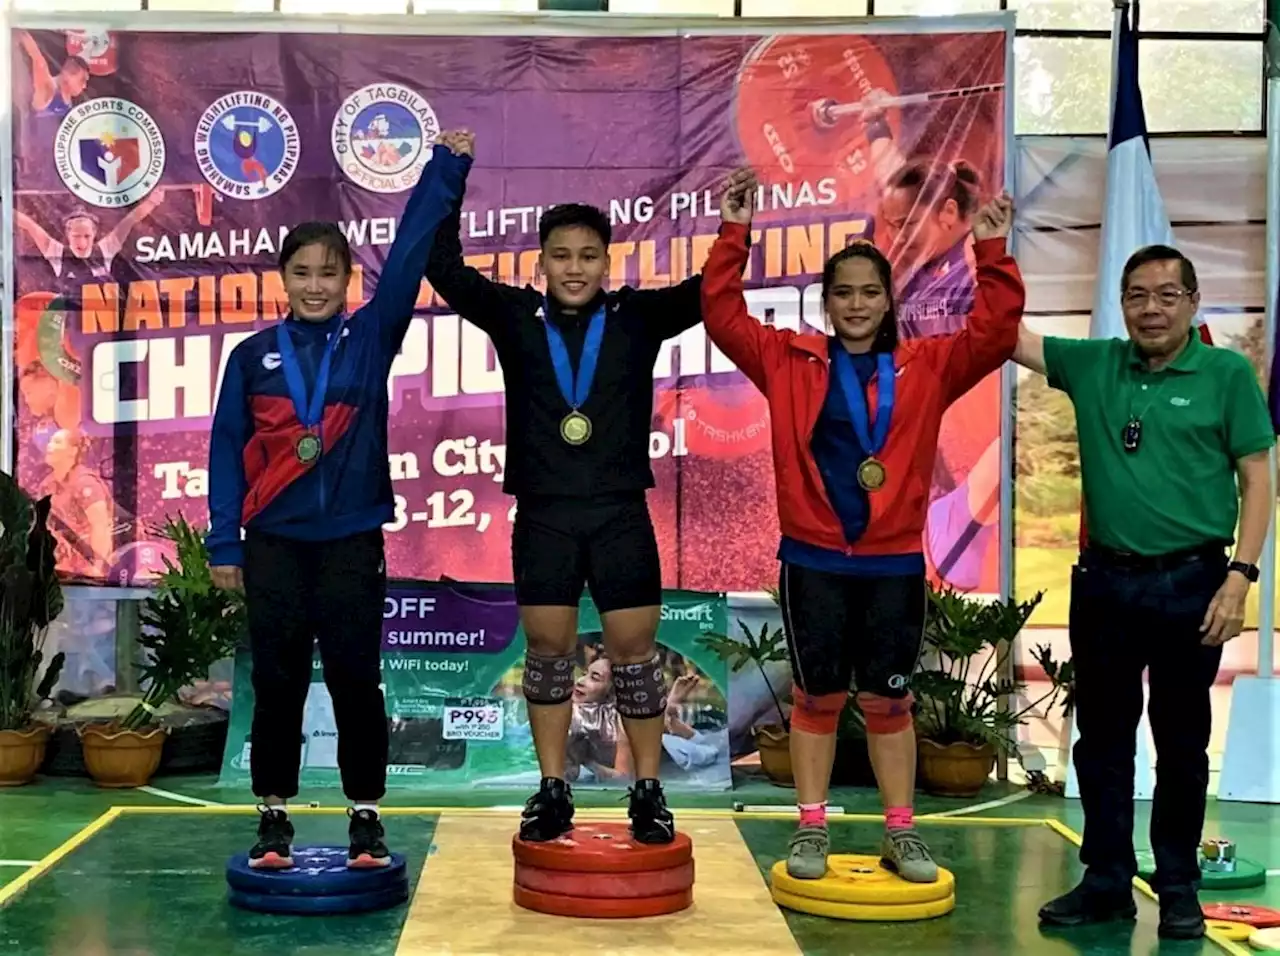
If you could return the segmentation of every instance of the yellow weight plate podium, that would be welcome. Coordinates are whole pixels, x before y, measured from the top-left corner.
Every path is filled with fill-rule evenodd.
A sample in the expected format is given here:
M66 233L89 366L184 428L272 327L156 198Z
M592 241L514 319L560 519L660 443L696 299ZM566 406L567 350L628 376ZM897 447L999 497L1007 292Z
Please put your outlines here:
M926 884L908 882L882 866L878 856L837 854L829 856L826 876L817 880L796 879L787 873L785 860L776 863L769 874L773 899L780 906L798 912L829 918L866 921L909 921L935 918L950 913L955 907L955 878L950 871L940 868L937 882Z

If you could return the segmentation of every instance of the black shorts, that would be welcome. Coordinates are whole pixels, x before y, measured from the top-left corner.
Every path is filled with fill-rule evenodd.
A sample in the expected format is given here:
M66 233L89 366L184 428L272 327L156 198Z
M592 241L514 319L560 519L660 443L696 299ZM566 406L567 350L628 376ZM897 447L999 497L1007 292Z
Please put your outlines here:
M661 570L655 534L644 494L585 499L521 497L518 504L512 539L513 570L517 601L520 606L578 606L585 583L599 612L661 605L662 599Z
M926 603L926 582L923 574L877 577L830 573L784 562L781 569L779 597L795 684L812 697L850 690L853 683L858 691L895 699L906 697L922 650Z

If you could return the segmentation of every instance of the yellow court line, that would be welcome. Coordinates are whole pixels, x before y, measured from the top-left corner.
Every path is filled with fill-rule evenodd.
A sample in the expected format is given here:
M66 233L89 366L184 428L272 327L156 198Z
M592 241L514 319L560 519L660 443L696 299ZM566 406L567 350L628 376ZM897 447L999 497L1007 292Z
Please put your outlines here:
M511 842L519 818L513 814L484 821L447 814L440 818L434 837L436 851L425 864L401 934L396 956L442 956L465 953L469 956L544 956L547 952L607 953L611 956L673 956L684 953L733 951L744 956L801 956L801 952L748 847L731 821L699 820L684 827L694 843L696 878L693 907L679 914L641 919L570 919L539 914L516 907L511 897L513 870Z
M17 879L0 889L0 908L4 907L59 862L110 824L121 815L121 807L112 807L70 837L31 867L23 872Z
M1228 939L1216 930L1209 930L1206 935L1208 939L1232 956L1251 956L1251 951ZM1056 820L1045 820L1046 825L1068 841L1078 847L1082 846L1083 838L1075 830ZM1158 903L1158 895L1146 881L1136 877L1132 883L1142 894L1152 901Z
M165 804L161 805L129 805L116 808L123 814L186 815L243 815L257 812L254 804L195 806ZM379 811L382 816L413 815L449 815L487 818L509 816L514 812L512 808L425 806L414 807L386 806ZM939 817L924 815L915 818L917 823L941 826L1031 827L1044 825L1049 821L1034 817ZM735 811L727 809L675 808L674 813L681 818L713 820L762 819L795 819L795 809L780 809L776 811ZM627 809L578 807L577 818L606 820L627 818ZM289 806L289 815L346 815L346 805L325 807ZM844 814L828 817L830 823L850 822L861 823L882 822L883 814Z

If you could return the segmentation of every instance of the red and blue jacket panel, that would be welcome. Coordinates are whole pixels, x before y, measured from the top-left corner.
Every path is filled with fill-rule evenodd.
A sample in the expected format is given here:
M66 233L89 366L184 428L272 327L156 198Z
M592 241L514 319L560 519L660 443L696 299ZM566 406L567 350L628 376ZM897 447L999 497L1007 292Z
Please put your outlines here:
M1019 270L1001 238L975 243L977 271L974 306L962 330L949 335L901 340L894 353L895 405L885 445L878 456L886 468L886 484L868 495L870 513L861 536L851 542L831 500L811 445L832 381L828 336L767 327L750 315L743 294L743 276L748 260L749 227L725 222L703 270L703 317L709 336L720 349L765 395L770 409L778 513L783 537L803 546L853 558L920 554L942 414L949 406L1013 356L1025 302L1025 289ZM874 379L867 385L866 407L876 409L877 389ZM861 462L850 460L845 465L852 472Z
M308 392L314 388L322 357L332 334L341 336L333 354L319 435L324 449L318 461L305 465L294 452L304 429L286 386L275 323L242 342L231 352L220 391L211 434L209 469L210 530L208 544L212 565L242 565L242 527L300 540L333 540L380 527L395 517L388 454L388 374L411 321L437 226L451 211L467 164L439 162L446 148L438 145L408 199L372 299L349 316L338 315L320 324L286 317Z

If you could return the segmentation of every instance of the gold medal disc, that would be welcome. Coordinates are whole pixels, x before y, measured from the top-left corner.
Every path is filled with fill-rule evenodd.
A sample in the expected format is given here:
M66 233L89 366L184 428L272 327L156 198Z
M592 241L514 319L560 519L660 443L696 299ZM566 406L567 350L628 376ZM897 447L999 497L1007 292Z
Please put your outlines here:
M886 471L882 462L874 458L868 458L861 463L858 469L857 476L859 483L863 489L870 491L879 490L886 482Z
M592 428L590 420L579 412L573 411L562 420L560 428L562 439L568 444L578 446L587 442L591 436Z

